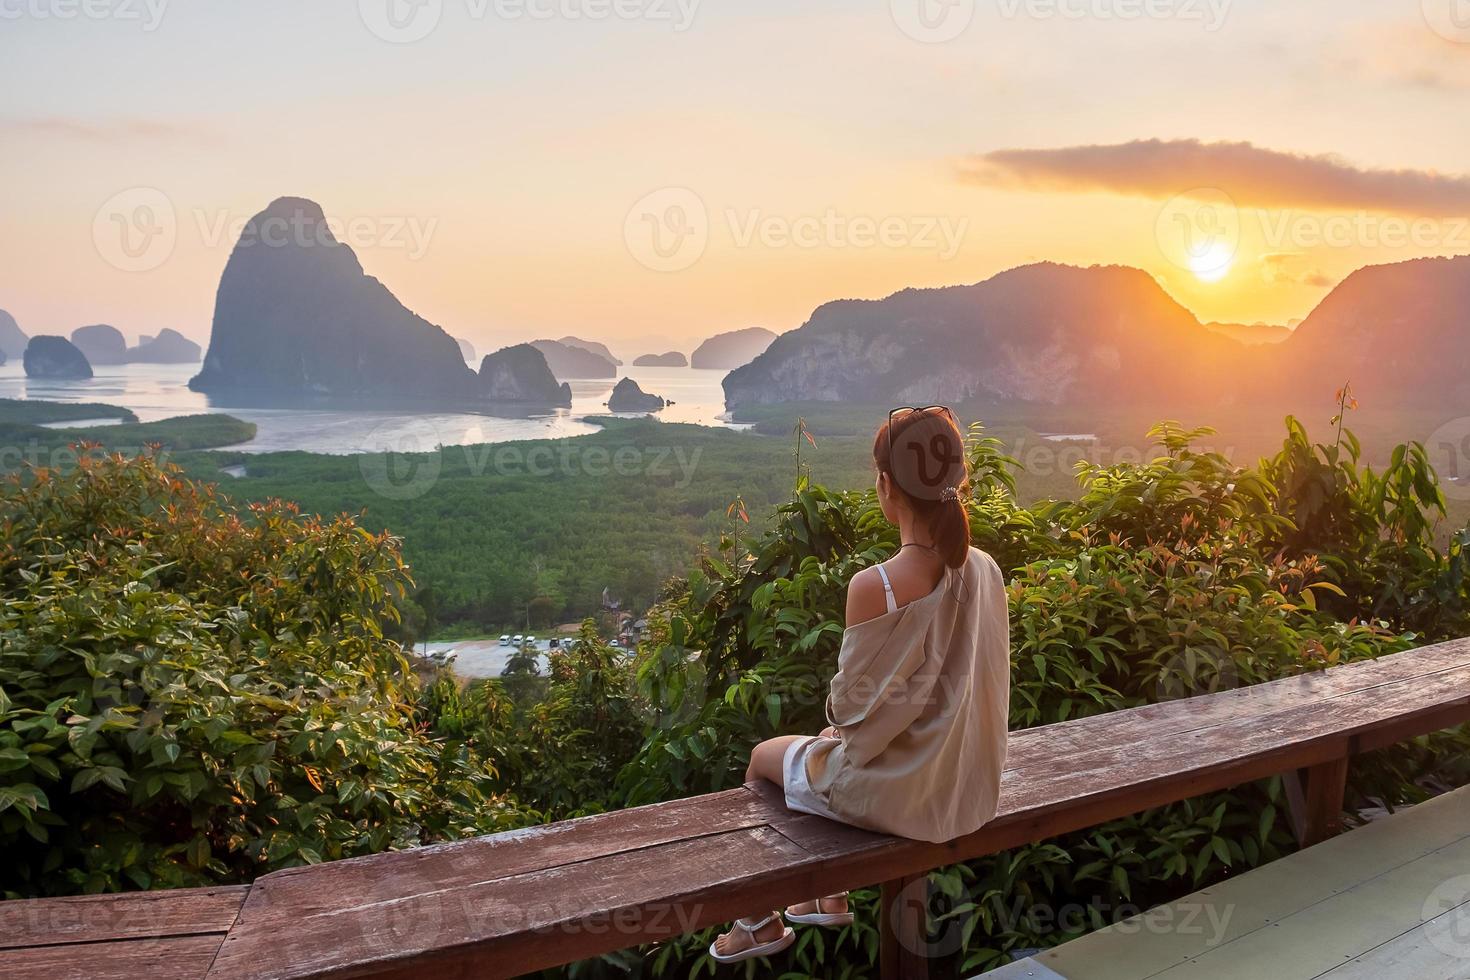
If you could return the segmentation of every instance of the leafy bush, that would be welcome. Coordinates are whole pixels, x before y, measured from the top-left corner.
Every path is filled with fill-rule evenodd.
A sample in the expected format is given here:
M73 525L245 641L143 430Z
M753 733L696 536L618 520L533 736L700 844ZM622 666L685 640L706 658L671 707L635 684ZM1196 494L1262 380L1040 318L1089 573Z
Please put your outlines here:
M970 505L974 538L1008 571L1012 617L1012 728L1022 728L1243 685L1405 649L1431 638L1465 632L1464 533L1447 554L1432 547L1438 483L1421 450L1405 446L1382 475L1359 469L1344 432L1337 448L1311 445L1301 426L1291 419L1282 453L1251 470L1191 447L1208 432L1165 423L1151 432L1162 452L1147 463L1080 467L1077 499L1022 507L1013 498L1009 460L977 433L971 450L977 490ZM628 805L738 785L752 744L777 734L817 731L840 640L844 591L854 571L889 555L896 544L871 494L840 494L802 484L769 533L751 542L729 535L663 606L642 657L638 681L650 700L667 708L619 779ZM1278 856L1295 846L1282 818L1281 781L1268 779L933 873L935 938L964 972L999 965L1014 949L1048 946ZM1423 776L1462 770L1469 740L1461 733L1422 740L1357 761L1351 785L1359 801L1369 794L1390 805L1423 796ZM798 944L790 958L790 976L863 976L870 967L874 894L858 892L859 923L828 941ZM707 971L708 933L651 951L647 966L657 975ZM1033 912L1082 909L1070 922Z
M0 590L0 851L0 890L8 897L245 881L270 870L500 829L519 822L514 806L494 794L490 776L461 750L445 751L421 731L414 713L414 684L398 644L384 640L380 624L407 578L395 538L367 533L349 520L302 518L289 504L266 503L241 513L155 459L83 456L77 468L10 478L0 489Z

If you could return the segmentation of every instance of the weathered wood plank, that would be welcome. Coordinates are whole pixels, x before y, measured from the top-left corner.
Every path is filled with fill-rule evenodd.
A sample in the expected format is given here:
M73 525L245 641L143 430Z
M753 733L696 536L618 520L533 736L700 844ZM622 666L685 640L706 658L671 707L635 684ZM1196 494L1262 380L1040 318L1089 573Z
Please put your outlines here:
M364 905L376 896L391 897L401 893L405 881L430 883L434 889L448 890L628 851L761 826L769 821L768 807L739 789L455 842L283 870L257 879L255 895L245 910L245 917L257 921L264 912L261 897L282 892L298 877L309 877L311 888L294 893L305 900L308 891L318 896L316 906L294 906L289 914L337 909L345 897Z
M716 834L446 890L432 887L432 882L411 882L395 896L357 905L353 894L338 895L339 905L324 909L314 899L301 917L290 919L300 905L302 877L284 888L279 882L254 895L220 952L210 976L238 979L310 976L423 976L428 969L436 977L512 977L552 964L649 941L669 938L783 901L758 885L766 875L786 876L810 857L775 831L763 827Z
M150 939L135 939L78 944L46 945L0 951L0 975L9 980L200 980L205 976L224 937L220 934Z
M666 833L641 836L634 830L644 810L622 811L626 836L603 845L589 822L575 838L559 835L574 851L563 856L550 846L535 860L554 865L506 875L505 870L527 866L512 856L440 878L444 859L405 863L414 851L271 876L258 883L211 976L358 976L431 967L457 975L528 971L670 935L670 918L681 932L814 895L901 877L1262 776L1345 757L1368 735L1398 738L1420 733L1429 719L1470 718L1470 665L1364 686L1349 683L1296 707L1143 738L1103 744L1040 773L1018 768L1005 773L1001 813L991 825L960 841L936 845L869 834L790 814L767 794L744 790L722 795L722 805L738 813L739 830L714 833L698 823L668 824ZM371 875L336 875L323 887L316 872L356 864ZM617 919L617 932L592 934L587 924ZM820 843L823 831L843 837L843 849ZM706 811L689 800L680 822ZM473 850L453 845L446 855Z
M0 902L0 949L149 937L163 937L227 932L237 916L250 886L228 886Z
M1340 665L1319 672L1295 676L1198 697L1169 701L1013 732L1008 746L1007 769L1023 769L1039 763L1052 765L1066 753L1091 751L1101 738L1111 744L1127 739L1168 737L1220 723L1287 710L1340 695L1357 692L1392 683L1424 677L1450 669L1470 665L1470 638L1399 653L1373 660Z

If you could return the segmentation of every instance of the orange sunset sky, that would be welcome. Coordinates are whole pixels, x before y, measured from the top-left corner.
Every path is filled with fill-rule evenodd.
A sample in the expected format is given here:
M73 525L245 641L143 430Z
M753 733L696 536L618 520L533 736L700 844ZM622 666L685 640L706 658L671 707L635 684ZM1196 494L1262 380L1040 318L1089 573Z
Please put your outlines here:
M752 325L791 330L826 299L882 296L901 288L970 282L1033 260L1140 265L1204 320L1287 322L1305 316L1332 285L1363 264L1470 251L1470 126L1470 18L1456 18L1458 0L860 0L797 2L766 0L258 0L237 4L110 0L70 18L64 0L0 0L0 125L6 232L0 239L0 302L28 333L65 333L84 323L111 322L130 336L172 326L203 343L234 228L278 195L310 196L341 224L365 265L415 311L481 346L569 333L608 341L622 354L691 346L710 333Z

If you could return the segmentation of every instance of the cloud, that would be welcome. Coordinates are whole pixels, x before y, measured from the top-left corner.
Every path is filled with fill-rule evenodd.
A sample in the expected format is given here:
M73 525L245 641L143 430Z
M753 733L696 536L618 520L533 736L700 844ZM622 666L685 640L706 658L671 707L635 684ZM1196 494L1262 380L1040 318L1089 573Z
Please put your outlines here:
M1302 268L1307 258L1300 252L1276 252L1263 254L1258 260L1262 279L1269 284L1298 284L1312 287L1325 288L1335 286L1335 281L1319 269L1313 268Z
M142 119L132 119L104 122L98 122L68 117L52 116L46 117L0 118L0 132L20 136L28 135L59 138L91 143L112 145L132 142L179 143L203 144L213 142L213 134L198 126Z
M1470 214L1470 175L1450 175L1428 170L1387 170L1359 168L1333 155L1312 156L1260 148L1248 142L1214 142L1150 139L1110 145L1090 145L1048 149L1003 149L967 158L960 166L960 180L983 185L1066 192L1098 192L1166 199L1201 187L1222 190L1241 206L1334 210L1351 209L1421 216L1460 216Z

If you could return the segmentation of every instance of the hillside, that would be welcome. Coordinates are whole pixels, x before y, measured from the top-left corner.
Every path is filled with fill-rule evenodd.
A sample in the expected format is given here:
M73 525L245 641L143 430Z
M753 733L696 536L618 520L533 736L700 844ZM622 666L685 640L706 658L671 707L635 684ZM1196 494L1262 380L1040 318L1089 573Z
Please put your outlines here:
M1167 295L1153 278L1140 270L1115 266L1083 268L1045 263L1016 268L974 285L903 291L878 301L844 300L822 305L800 329L778 337L765 353L724 380L727 404L733 407L798 400L819 401L863 400L921 404L937 401L965 401L981 404L1171 404L1229 397L1229 370L1242 362L1244 346L1207 331L1190 312Z
M1469 255L1450 258L1430 258L1360 268L1332 290L1282 345L1262 381L1271 388L1286 392L1305 383L1319 389L1351 380L1355 392L1366 401L1410 407L1447 407L1458 415L1470 394L1470 295L1470 259Z

